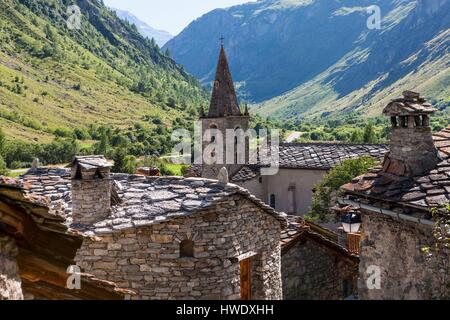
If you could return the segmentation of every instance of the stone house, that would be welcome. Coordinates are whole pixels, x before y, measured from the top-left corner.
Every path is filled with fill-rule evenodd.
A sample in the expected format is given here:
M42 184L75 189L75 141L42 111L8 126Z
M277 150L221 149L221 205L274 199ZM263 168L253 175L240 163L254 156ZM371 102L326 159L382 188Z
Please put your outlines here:
M342 188L345 195L340 201L359 209L362 215L363 240L361 245L359 295L360 299L441 299L450 297L450 250L443 248L439 251L432 251L431 255L424 253L422 248L435 245L436 240L433 236L434 223L430 210L450 202L450 127L432 135L429 123L429 116L436 110L417 93L405 92L404 97L393 101L384 109L384 114L391 117L391 152L386 156L382 166L374 168L364 175L354 179L353 183L345 184ZM373 281L378 275L379 283Z
M336 234L312 223L307 222L298 216L288 216L288 227L282 232L282 263L283 299L290 300L340 300L357 296L357 285L359 257L351 253L344 247L338 244Z
M49 198L30 193L30 185L21 181L0 176L0 300L43 299L67 299L71 300L90 299L123 300L128 295L132 296L134 292L120 288L115 283L99 279L90 274L79 274L80 289L76 287L77 280L74 280L72 289L67 286L68 282L72 283L70 276L77 270L68 270L70 266L75 265L74 258L83 241L83 236L78 232L70 230L67 226L62 207L52 205Z
M284 215L277 212L240 187L232 184L223 184L215 180L196 178L166 177L148 177L140 175L110 174L109 165L103 157L76 157L70 169L33 169L21 179L29 185L29 192L51 199L51 205L63 207L68 227L83 235L83 241L74 258L75 262L85 272L136 292L132 299L282 299L281 272L281 253L280 232L287 224Z
M223 165L227 168L231 181L247 189L257 197L280 212L286 212L293 215L303 215L309 212L314 187L330 169L347 159L365 156L372 156L380 160L388 150L387 145L365 144L313 143L296 143L282 144L276 149L272 150L279 155L279 172L275 175L261 175L261 168L266 166L270 159L261 155L257 152L250 154L249 139L240 141L244 143L245 155L244 163L237 160L237 151L239 140L235 136L234 147L235 158L233 163L224 164L215 162L210 165L204 162L200 165L194 165L189 175L215 179ZM249 129L250 116L246 106L244 113L240 110L226 56L223 45L220 52L212 94L211 101L207 114L200 107L200 120L202 124L203 152L209 152L208 145L216 140L214 133L207 135L206 130L212 129L220 133L224 140L224 150L220 150L222 154L226 154L227 130Z

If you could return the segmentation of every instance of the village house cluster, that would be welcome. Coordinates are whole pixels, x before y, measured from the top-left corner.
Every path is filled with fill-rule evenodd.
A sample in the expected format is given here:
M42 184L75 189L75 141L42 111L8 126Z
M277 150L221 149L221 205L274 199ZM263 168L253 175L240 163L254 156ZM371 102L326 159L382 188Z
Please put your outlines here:
M433 222L430 210L450 201L450 127L432 135L429 119L435 109L415 92L405 92L404 97L391 102L384 111L392 123L390 145L313 143L281 144L277 150L280 161L280 171L274 176L262 176L261 169L266 165L263 160L253 164L205 164L193 167L188 177L159 177L110 173L111 164L102 156L79 156L66 168L33 168L18 179L0 177L0 299L221 299L225 300L280 299L440 299L450 297L450 253L446 248L432 254L424 254L422 247L433 244ZM362 156L371 156L383 163L343 187L339 210L362 214L362 224L355 248L348 246L336 233L302 218L311 204L313 187L330 169L346 160ZM248 129L250 116L248 110L240 111L225 53L222 46L208 114L199 113L204 129ZM367 285L371 265L380 268L380 288L374 288ZM81 271L78 288L67 288L68 279L77 268Z

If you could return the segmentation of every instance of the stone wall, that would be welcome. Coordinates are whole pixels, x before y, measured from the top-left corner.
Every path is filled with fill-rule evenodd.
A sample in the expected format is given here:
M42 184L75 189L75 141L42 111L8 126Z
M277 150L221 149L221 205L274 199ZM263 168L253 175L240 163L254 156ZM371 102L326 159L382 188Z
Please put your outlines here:
M202 134L205 139L205 132L213 126L221 133L223 141L223 160L215 164L209 165L203 162L202 169L202 177L212 179L216 179L220 169L226 167L230 177L241 168L243 164L248 163L249 157L249 142L247 138L244 146L245 152L245 161L242 163L234 164L234 158L231 163L226 160L227 144L227 136L226 131L227 129L234 130L237 128L243 129L245 133L248 129L249 117L245 116L228 116L221 118L205 118L201 119L202 125ZM204 150L211 142L209 138L208 141L202 141L202 150ZM234 136L232 141L229 143L234 147ZM219 155L220 153L217 149L215 154ZM219 142L218 138L215 142Z
M121 287L137 290L138 294L136 299L240 299L240 265L236 258L250 252L256 253L252 260L252 298L257 299L282 299L282 293L280 267L280 224L275 218L264 212L253 203L239 195L235 195L221 202L214 208L195 213L190 216L175 218L167 222L134 229L102 237L102 241L85 240L76 257L76 261L84 271L95 274L100 278L114 281ZM194 257L180 257L180 242L187 239L194 240Z
M352 294L356 294L356 289L358 273L357 263L348 260L343 258L337 254L333 253L331 249L326 248L312 240L303 239L298 241L282 254L282 262L283 298L286 300L341 300ZM347 294L344 289L345 285L347 288Z
M432 227L402 220L395 220L388 216L363 210L363 226L364 234L361 251L359 293L360 299L435 299L450 298L450 251L444 251L440 253L435 253L431 258L421 251L423 247L435 243L432 234ZM374 273L367 272L370 266L379 266L381 273L380 289L369 289L367 285L368 278Z
M18 253L18 249L16 245L15 241L7 236L0 235L0 300L22 300L23 296L18 266L16 261L16 257Z

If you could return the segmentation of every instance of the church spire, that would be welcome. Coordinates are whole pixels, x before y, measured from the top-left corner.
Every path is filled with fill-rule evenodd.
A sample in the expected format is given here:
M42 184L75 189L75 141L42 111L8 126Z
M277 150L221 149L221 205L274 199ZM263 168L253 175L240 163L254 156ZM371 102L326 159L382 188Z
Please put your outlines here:
M215 117L213 118L229 116L241 116L241 112L239 107L231 74L229 68L227 59L223 45L221 42L221 47L219 59L216 71L216 75L214 83L208 117Z

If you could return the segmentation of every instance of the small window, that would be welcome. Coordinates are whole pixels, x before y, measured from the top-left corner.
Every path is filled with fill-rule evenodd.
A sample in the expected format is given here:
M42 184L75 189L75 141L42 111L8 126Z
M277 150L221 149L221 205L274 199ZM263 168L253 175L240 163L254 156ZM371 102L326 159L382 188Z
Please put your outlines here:
M342 292L342 297L345 299L349 297L353 293L352 282L350 279L344 279L341 284Z
M288 213L291 214L296 214L296 188L295 184L291 184L288 189L287 197L288 199Z
M271 194L269 198L269 203L270 207L274 208L275 210L276 200L275 195L273 194Z
M183 240L180 244L180 257L194 257L194 242L191 240Z

